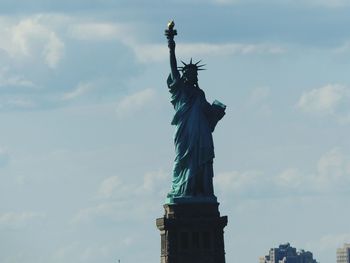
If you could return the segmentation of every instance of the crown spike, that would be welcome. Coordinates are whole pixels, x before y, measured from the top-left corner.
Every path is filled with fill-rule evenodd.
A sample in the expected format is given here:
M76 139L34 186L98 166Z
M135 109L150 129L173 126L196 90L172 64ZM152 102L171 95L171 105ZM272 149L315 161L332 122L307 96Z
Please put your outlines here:
M198 71L201 70L207 70L200 67L203 67L207 65L205 64L198 65L202 60L197 61L199 62L193 63L193 58L191 58L189 63L187 64L183 61L181 59L182 64L184 65L180 67L176 67L180 70L184 72L185 71L191 68L192 69L194 69Z

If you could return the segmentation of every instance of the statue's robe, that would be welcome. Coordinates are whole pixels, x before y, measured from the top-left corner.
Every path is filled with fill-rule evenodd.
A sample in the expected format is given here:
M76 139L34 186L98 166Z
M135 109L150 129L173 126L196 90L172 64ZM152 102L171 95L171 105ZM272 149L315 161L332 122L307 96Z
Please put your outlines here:
M175 149L176 155L174 163L172 185L171 191L167 197L213 196L213 169L214 149L212 133L217 123L224 115L224 109L218 109L215 105L211 105L207 102L203 90L197 87L187 87L182 78L173 79L170 74L167 81L169 90L171 94L171 102L176 110L171 124L176 126L174 138Z

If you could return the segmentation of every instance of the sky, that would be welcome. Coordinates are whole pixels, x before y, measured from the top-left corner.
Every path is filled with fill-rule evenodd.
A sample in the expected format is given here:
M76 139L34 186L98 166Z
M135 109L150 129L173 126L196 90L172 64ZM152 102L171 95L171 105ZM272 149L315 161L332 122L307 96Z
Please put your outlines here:
M228 215L228 224L225 230L226 262L258 262L259 257L267 254L269 249L287 241L294 247L311 251L318 262L336 263L336 248L350 241L349 219L350 175L350 73L350 1L346 0L152 0L148 1L76 0L29 0L19 2L0 0L0 263L65 263L138 262L160 262L160 236L154 220L163 216L163 203L170 188L174 151L173 139L174 127L169 124L174 113L166 85L169 68L167 45L164 30L169 19L175 19L177 58L185 61L202 59L208 70L200 72L199 83L209 101L218 100L227 105L226 114L213 133L216 156L214 163L214 184L222 215Z

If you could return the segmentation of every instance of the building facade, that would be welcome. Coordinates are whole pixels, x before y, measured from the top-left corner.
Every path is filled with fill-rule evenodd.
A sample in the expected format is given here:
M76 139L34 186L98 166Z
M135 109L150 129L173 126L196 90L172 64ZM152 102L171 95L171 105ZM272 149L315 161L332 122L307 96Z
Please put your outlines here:
M337 251L336 255L337 257L337 263L350 263L350 243L348 244L344 244L343 248L338 248Z
M297 249L292 247L291 247L289 243L285 243L287 244L282 244L277 248L271 248L268 255L259 258L259 263L317 263L317 262L314 258L313 260L313 255L311 252L302 250L297 251Z

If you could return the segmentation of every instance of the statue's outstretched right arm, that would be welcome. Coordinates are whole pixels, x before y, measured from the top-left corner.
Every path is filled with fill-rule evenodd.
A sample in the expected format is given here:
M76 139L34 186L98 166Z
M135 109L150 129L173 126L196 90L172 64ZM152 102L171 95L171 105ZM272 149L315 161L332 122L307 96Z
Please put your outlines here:
M170 62L171 74L172 80L175 80L180 78L180 74L177 68L177 63L175 53L175 47L176 45L174 40L174 36L177 35L177 31L173 29L174 25L175 25L173 21L170 21L168 25L168 29L165 32L165 34L168 40L168 44L170 55Z
M168 40L168 44L170 55L170 65L172 78L173 80L181 78L179 72L177 68L177 64L175 52L175 43L174 39L170 39Z

